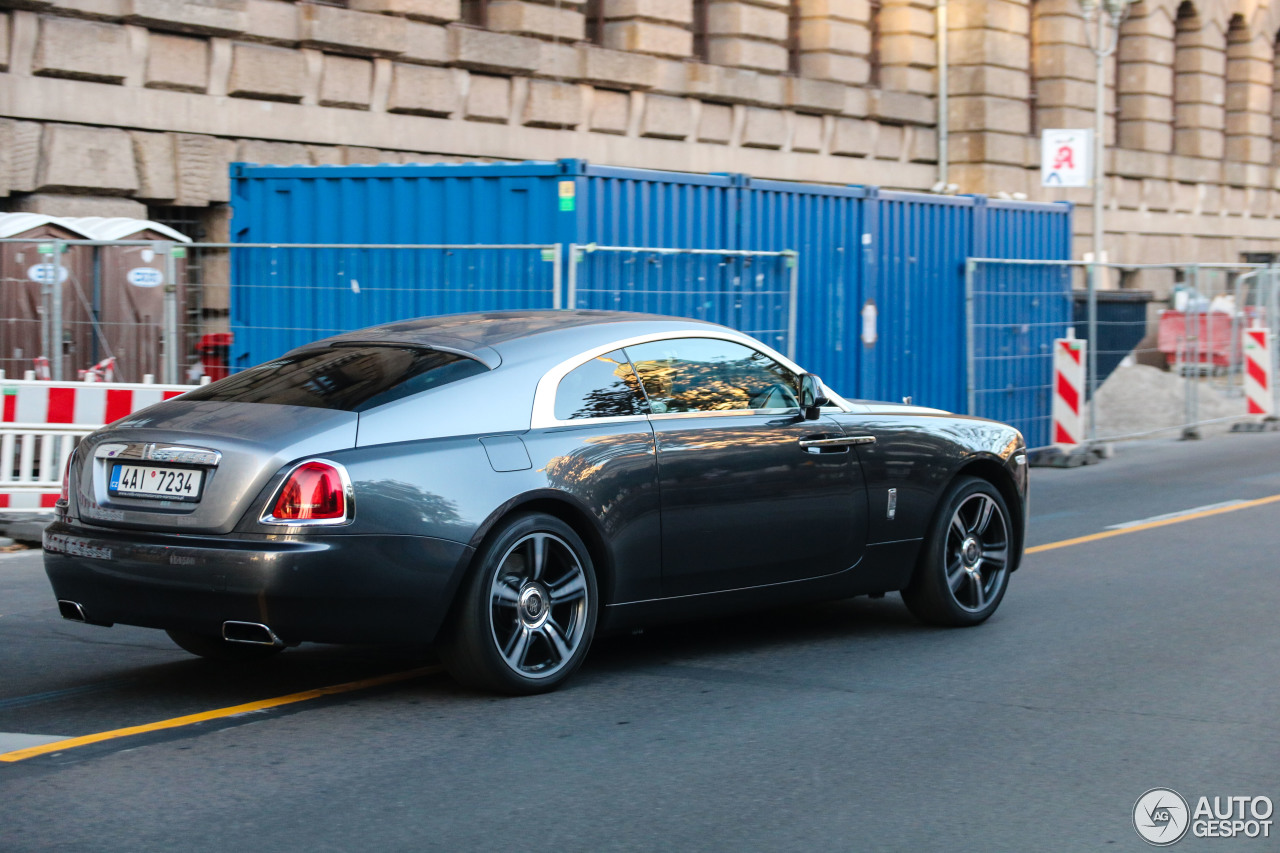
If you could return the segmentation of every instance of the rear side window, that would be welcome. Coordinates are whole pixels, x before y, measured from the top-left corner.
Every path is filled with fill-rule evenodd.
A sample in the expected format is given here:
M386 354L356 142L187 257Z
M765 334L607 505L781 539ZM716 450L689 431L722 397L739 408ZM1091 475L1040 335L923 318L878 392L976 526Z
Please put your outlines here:
M558 385L555 403L555 418L562 420L639 415L646 414L645 401L638 381L630 363L623 352L619 350L593 358L566 374Z
M187 393L182 400L265 403L361 412L486 371L484 364L465 356L418 347L375 345L340 345L287 357L263 364Z

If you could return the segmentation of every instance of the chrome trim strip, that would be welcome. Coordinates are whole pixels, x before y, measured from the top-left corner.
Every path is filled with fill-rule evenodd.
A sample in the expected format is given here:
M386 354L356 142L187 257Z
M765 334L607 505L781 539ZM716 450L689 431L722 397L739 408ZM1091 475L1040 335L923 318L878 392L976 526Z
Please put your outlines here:
M749 409L727 410L715 410L684 412L673 412L655 413L648 416L650 421L672 420L690 418L721 417L738 416L744 417L749 416L771 415L776 416L799 415L799 408L792 407L779 409Z
M95 448L94 459L153 461L216 467L220 464L222 454L218 451L205 448L150 442L133 442L129 443L104 443Z
M353 522L356 510L353 485L345 466L327 459L317 457L302 460L292 466L281 480L264 507L259 520L260 524L290 527L309 527L346 525ZM331 466L338 472L343 485L346 511L344 518L332 519L281 520L272 516L271 512L279 498L280 492L296 470L304 465L312 462L316 462Z
M530 429L537 429L550 427L579 425L601 421L606 419L589 419L558 420L554 413L555 396L559 383L570 371L591 359L618 349L656 341L689 338L709 338L742 344L763 353L799 375L805 371L789 358L750 336L727 329L709 329L705 330L671 330L621 339L591 348L563 361L547 371L539 381L536 390L531 414ZM831 406L841 412L852 413L855 409L823 383L823 389ZM735 410L732 414L751 414L760 411L779 412L787 410ZM710 413L672 413L650 414L651 418L670 414L705 415Z
M818 439L805 439L798 441L801 448L815 448L841 446L864 445L875 444L876 436L847 436L841 437Z

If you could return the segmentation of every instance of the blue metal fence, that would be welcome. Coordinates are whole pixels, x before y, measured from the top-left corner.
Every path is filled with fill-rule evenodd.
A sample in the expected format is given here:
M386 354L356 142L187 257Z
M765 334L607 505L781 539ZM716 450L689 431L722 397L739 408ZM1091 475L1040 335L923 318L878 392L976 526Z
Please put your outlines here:
M700 175L598 166L575 159L550 163L297 167L233 165L233 241L244 243L519 243L796 252L798 259L797 360L846 396L891 399L910 396L918 403L966 411L967 334L964 276L966 257L1070 258L1071 207L1063 204L1036 204L759 180L742 175ZM313 326L315 334L423 314L553 305L552 267L539 252L517 261L473 258L363 257L358 250L315 249L313 257L282 263L277 256L235 252L232 291L233 365L238 367L276 356ZM657 308L743 327L772 322L706 299L693 294L653 294ZM647 271L642 289L674 289L702 277L704 284L729 269L686 258ZM585 271L597 281L610 275L603 256ZM998 404L982 413L1002 419L1006 413ZM361 292L351 289L352 269Z

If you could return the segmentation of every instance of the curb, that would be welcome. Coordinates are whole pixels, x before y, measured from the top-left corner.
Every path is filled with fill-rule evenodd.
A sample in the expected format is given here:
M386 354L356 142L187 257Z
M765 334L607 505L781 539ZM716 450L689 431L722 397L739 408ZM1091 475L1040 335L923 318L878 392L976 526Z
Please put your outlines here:
M52 513L15 513L13 514L0 514L0 537L6 537L22 544L40 547L44 529L52 520Z

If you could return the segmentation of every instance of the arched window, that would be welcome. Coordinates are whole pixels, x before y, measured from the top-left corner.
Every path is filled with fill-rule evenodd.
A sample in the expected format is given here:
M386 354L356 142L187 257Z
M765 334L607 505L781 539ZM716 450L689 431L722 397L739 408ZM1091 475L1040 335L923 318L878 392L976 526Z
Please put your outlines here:
M1220 159L1224 152L1224 136L1223 132L1225 89L1225 46L1215 26L1203 20L1190 0L1185 0L1179 7L1176 21L1174 78L1174 152L1181 155L1205 158Z

